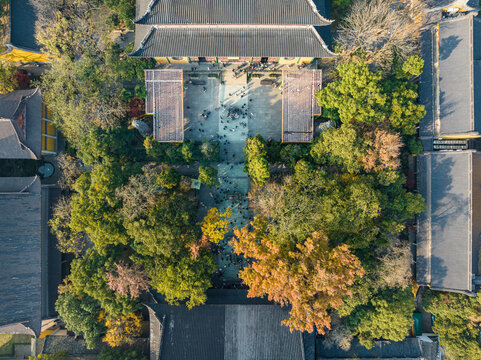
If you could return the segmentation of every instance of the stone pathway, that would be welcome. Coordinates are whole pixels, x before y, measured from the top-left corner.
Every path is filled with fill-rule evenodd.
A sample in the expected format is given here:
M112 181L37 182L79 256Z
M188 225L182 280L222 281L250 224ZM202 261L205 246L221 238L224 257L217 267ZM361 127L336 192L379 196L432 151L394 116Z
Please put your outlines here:
M199 195L199 206L198 220L201 221L209 208L216 207L223 213L229 207L232 211L231 228L247 226L252 217L248 208L249 177L244 170L244 155L243 150L247 139L259 132L267 139L280 140L281 124L281 98L280 89L276 89L271 86L262 86L259 79L251 79L248 84L246 73L239 71L235 77L233 70L222 70L222 79L210 78L202 74L196 78L204 81L205 85L188 84L185 93L185 138L200 141L204 139L214 139L220 142L220 161L217 165L219 186L215 188L209 188L202 186ZM239 282L238 271L245 263L244 259L235 255L229 243L233 236L232 230L218 246L217 260L218 268L216 287ZM234 111L239 116L232 116ZM184 77L188 81L188 73Z

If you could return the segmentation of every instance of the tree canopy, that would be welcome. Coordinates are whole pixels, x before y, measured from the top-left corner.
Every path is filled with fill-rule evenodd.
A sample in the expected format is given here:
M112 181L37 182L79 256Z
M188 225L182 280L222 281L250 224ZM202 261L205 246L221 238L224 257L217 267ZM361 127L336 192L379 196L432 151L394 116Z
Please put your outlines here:
M417 125L425 113L424 107L416 103L417 97L417 85L408 81L414 76L421 73L423 65L423 60L416 56L407 59L405 63L396 69L396 75L384 74L380 70L375 72L371 71L368 65L362 61L354 61L339 63L335 74L339 79L328 84L316 94L319 104L323 109L323 115L334 120L345 124L374 125L387 122L391 128L406 136L415 134Z
M65 323L67 329L75 333L84 337L87 348L92 349L96 347L101 341L101 337L106 331L104 324L98 321L101 310L100 305L92 298L87 295L83 294L80 297L71 290L67 290L59 294L55 307L60 319Z
M261 186L265 184L270 175L269 165L266 158L267 154L266 147L266 142L258 133L255 137L247 139L247 143L244 149L244 154L246 162L246 171L249 175L254 183L255 184Z
M395 341L403 341L408 335L413 323L413 319L412 315L415 308L413 299L413 295L410 288L406 288L402 290L395 290L391 289L380 293L371 299L365 306L359 307L347 318L348 325L359 340L362 345L369 349L373 347L373 341L379 339L383 339Z
M351 295L350 288L358 277L363 276L364 271L359 260L350 251L346 244L329 249L328 239L325 235L315 232L303 242L295 244L291 242L281 242L271 234L267 232L267 222L263 219L257 216L252 223L254 230L250 233L247 228L235 229L234 251L254 260L253 264L241 270L238 276L249 286L248 297L262 297L267 295L269 299L277 302L284 306L291 305L290 318L282 322L294 330L313 332L316 327L319 333L323 334L325 328L330 329L330 318L329 311L342 305L343 297Z
M447 354L450 359L461 359L472 360L481 358L481 344L479 335L481 328L481 300L479 296L471 297L461 294L442 292L438 292L426 290L422 296L424 309L433 314L435 318L433 330L440 336L440 344L447 350Z
M417 103L417 88L413 81L421 73L423 62L419 57L413 56L387 70L374 71L362 60L342 62L338 65L333 81L324 86L315 96L323 109L322 119L332 119L334 126L323 130L313 143L302 147L291 147L264 142L260 136L249 139L245 149L246 168L255 184L249 194L250 205L257 216L251 226L235 230L234 250L249 259L249 265L240 271L240 276L249 288L249 296L267 296L274 301L292 306L291 317L285 323L293 328L308 331L329 332L328 337L342 338L344 346L356 335L365 347L371 347L376 339L399 341L406 337L411 326L414 301L410 288L412 259L405 235L406 222L426 208L421 195L407 192L401 159L405 150L404 141L411 147L418 124L424 113L424 108ZM269 177L269 162L281 161L290 166L290 173ZM329 331L333 315L340 330ZM265 177L256 175L260 168L268 169ZM336 277L342 284L329 283ZM326 287L318 286L317 280ZM322 305L317 303L322 298Z

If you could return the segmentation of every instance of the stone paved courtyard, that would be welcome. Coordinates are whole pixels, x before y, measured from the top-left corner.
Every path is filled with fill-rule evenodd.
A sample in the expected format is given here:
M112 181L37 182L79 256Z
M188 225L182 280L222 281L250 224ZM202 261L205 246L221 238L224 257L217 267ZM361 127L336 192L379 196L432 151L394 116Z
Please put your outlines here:
M259 133L266 139L281 140L281 118L282 106L280 89L269 85L261 85L261 80L269 77L253 78L248 82L246 73L234 78L234 71L227 70L222 72L221 79L210 78L205 74L190 78L189 72L184 72L184 80L187 87L184 92L185 140L193 139L199 141L203 139L214 139L220 141L220 161L217 165L220 186L216 188L201 187L200 200L199 219L203 217L209 208L216 207L223 213L229 207L232 211L231 227L243 227L248 224L252 216L249 211L247 197L249 189L249 179L244 170L243 148L247 138ZM243 259L233 254L229 242L233 235L231 231L218 246L217 262L219 279L226 284L238 281L237 273L244 263ZM234 119L228 117L229 111L236 109L240 114L238 118ZM189 84L189 79L206 82L204 85Z

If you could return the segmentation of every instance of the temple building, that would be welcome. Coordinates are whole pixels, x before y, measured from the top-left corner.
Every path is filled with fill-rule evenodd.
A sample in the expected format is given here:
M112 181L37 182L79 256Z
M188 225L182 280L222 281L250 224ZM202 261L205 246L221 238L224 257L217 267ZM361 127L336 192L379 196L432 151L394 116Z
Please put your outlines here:
M435 290L455 292L475 296L481 281L479 266L479 255L481 243L481 154L478 150L481 136L481 23L476 11L469 12L468 1L454 3L466 5L457 7L445 1L439 3L443 18L423 32L421 40L424 68L420 80L420 102L425 106L426 114L420 123L419 134L423 145L424 153L417 157L417 173L418 191L424 198L427 206L426 211L419 215L417 220L416 253L416 280L419 285L425 285Z
M426 151L436 150L465 149L469 147L468 139L481 138L481 21L474 13L452 19L445 19L422 34L422 44L423 58L425 62L423 72L420 79L420 102L425 105L426 115L420 122L420 137Z
M38 159L43 155L56 155L57 139L57 132L49 113L47 105L43 102L40 89L17 90L0 96L0 159Z
M222 0L136 0L135 41L134 50L131 56L154 58L160 63L219 62L256 62L294 64L309 63L316 59L336 56L329 48L331 36L329 14L330 0L244 0L240 1Z
M36 10L29 0L10 0L9 8L10 8L8 40L5 44L7 51L5 54L0 54L0 59L7 60L13 62L48 62L47 56L41 53L41 49L35 38L35 24L37 20Z

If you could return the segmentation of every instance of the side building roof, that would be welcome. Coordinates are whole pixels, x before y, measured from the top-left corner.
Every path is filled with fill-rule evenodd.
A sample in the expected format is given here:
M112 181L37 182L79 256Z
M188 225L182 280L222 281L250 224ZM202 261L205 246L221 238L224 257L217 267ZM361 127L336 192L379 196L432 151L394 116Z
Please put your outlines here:
M420 123L420 135L422 139L456 136L481 136L481 20L471 15L467 16L455 19L442 21L439 25L423 33L422 38L423 57L425 61L424 70L420 80L420 100L426 107L426 115Z
M40 52L40 47L37 42L35 36L35 25L37 18L35 9L30 0L10 0L10 37L8 45L10 45L18 49L36 52Z
M417 250L416 259L416 279L419 284L429 285L432 289L464 293L470 295L474 294L473 278L478 272L479 251L480 247L481 223L477 220L481 214L481 153L470 150L465 151L424 153L418 157L418 188L427 205L427 210L418 216Z
M184 306L176 306L153 304L151 306L155 311L158 319L163 319L162 331L156 331L154 335L161 336L155 343L161 344L159 358L155 359L157 352L153 353L151 360L224 360L264 360L268 359L285 360L303 360L303 351L301 333L297 332L291 333L289 328L281 325L281 321L288 317L288 310L277 305L207 305L199 306L189 310Z
M185 24L183 25L200 24L216 25L227 24L241 24L264 25L268 24L285 25L314 25L319 26L328 25L332 22L321 15L326 7L325 0L279 0L244 0L240 1L220 0L137 0L137 17L136 24L152 25Z
M0 280L0 326L20 323L32 330L34 334L39 335L41 326L41 185L38 177L30 177L26 178L0 178L0 264L2 264L2 276Z
M19 90L6 94L0 96L0 159L37 159L41 156L42 99L39 88L35 89ZM23 130L18 123L17 118L23 114Z
M325 359L340 360L355 359L359 360L363 359L368 360L378 359L405 360L420 360L425 359L420 339L416 338L406 338L405 340L397 342L389 341L375 341L373 348L369 349L360 344L358 339L353 340L349 349L345 350L337 346L333 346L327 342L324 338L316 338L316 359Z
M141 26L137 25L136 30L134 51L130 56L149 57L199 56L204 57L214 56L223 57L310 57L321 58L336 56L328 48L324 41L313 26L265 26L261 27L231 26L212 27L208 26Z

